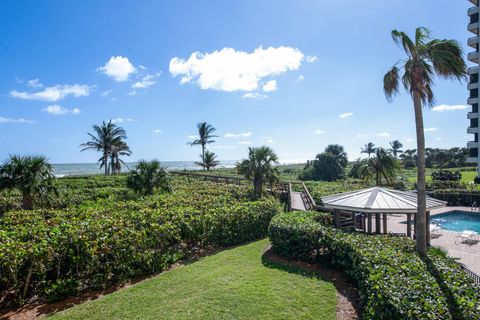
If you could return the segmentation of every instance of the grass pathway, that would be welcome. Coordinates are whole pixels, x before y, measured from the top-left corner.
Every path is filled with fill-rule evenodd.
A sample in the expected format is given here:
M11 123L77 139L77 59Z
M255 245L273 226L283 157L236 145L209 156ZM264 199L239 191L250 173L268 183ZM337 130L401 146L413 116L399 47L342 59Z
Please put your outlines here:
M266 264L262 263L262 254L268 243L266 239L246 245L223 251L188 265L182 266L126 289L118 291L94 301L90 301L54 315L50 319L191 319L335 319L336 309L336 291L332 283L322 281L315 274L292 267L287 267L270 263Z

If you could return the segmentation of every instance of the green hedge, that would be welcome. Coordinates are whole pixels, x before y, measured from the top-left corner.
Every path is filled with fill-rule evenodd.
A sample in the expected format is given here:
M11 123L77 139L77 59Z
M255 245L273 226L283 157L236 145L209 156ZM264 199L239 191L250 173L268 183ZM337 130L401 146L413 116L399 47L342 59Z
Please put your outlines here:
M475 202L480 206L480 191L467 190L463 189L446 189L442 190L436 190L430 194L435 198L440 200L447 201L449 206L464 206L469 207Z
M89 201L60 210L9 211L0 220L0 292L13 291L12 299L21 302L33 295L45 296L51 300L59 299L87 288L102 288L111 283L142 275L157 273L186 255L193 247L234 245L266 236L271 218L281 211L279 203L274 197L266 197L258 201L248 201L246 187L216 185L211 183L197 182L176 182L174 194L163 194L131 201L118 201L108 198L103 200Z
M364 319L480 319L480 289L474 286L472 279L461 270L459 265L436 250L429 252L428 258L422 259L416 254L414 242L407 238L395 236L374 236L357 233L345 233L315 221L317 213L308 212L300 214L296 213L283 214L273 218L269 228L269 234L273 250L284 257L311 261L328 258L333 263L341 268L358 283Z

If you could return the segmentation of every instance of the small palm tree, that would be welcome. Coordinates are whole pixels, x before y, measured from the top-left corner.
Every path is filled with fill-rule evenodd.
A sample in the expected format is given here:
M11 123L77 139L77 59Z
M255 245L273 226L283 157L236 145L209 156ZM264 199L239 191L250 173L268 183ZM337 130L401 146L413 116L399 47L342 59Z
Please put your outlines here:
M189 145L193 146L200 145L202 148L202 166L205 170L205 155L206 147L207 145L215 142L216 141L212 139L218 137L219 136L212 134L217 130L212 126L204 122L197 124L198 134L198 138L193 141L188 143Z
M269 182L271 185L278 180L278 169L273 165L278 164L278 157L272 149L266 146L262 146L260 147L249 147L248 159L243 160L237 164L237 170L239 174L244 175L248 180L253 180L254 192L254 198L258 199L262 197L262 191L264 183Z
M104 168L105 175L109 175L110 169L118 168L118 166L111 167L108 160L113 156L113 163L117 162L120 166L120 162L117 158L121 155L132 155L124 140L127 139L126 132L123 128L116 125L111 120L107 123L105 121L100 125L93 125L94 134L88 133L91 139L90 141L80 145L82 152L86 150L94 150L102 153L102 156L99 158L100 168ZM120 149L124 149L121 152Z
M55 182L55 178L52 167L45 156L19 156L13 155L0 166L0 189L18 189L22 195L22 208L26 210L33 210L34 201L43 200L52 192L56 192Z
M329 144L325 149L325 153L329 153L332 154L339 165L344 168L348 163L348 157L346 152L345 151L343 146L336 144Z
M197 162L196 164L200 166L201 166L208 171L210 171L210 169L215 167L219 165L220 163L217 159L217 155L213 152L206 150L204 156L203 162ZM201 155L200 155L201 157L203 156Z
M398 161L383 148L377 148L374 157L364 160L358 169L359 174L362 179L366 182L375 179L376 186L382 185L382 181L385 181L385 183L391 185L395 182L396 178L396 174L398 170Z
M370 155L374 153L376 149L374 144L372 142L368 142L361 150L361 153L364 153L368 155L368 158L370 158Z
M120 156L130 156L132 153L129 146L123 141L118 141L117 143L112 146L112 148L110 156L110 169L113 174L116 174L121 172L122 165L126 166L126 164L121 158L120 160Z
M170 179L167 171L158 160L154 160L150 161L140 160L134 169L130 173L127 179L127 186L136 192L143 195L151 195L158 189L167 192L171 192L172 190Z
M389 151L393 154L396 159L397 157L397 156L404 152L400 149L404 146L403 145L399 140L395 140L391 142L390 143L391 148Z
M448 79L456 79L460 81L466 77L467 71L461 47L456 40L447 40L431 39L431 33L427 28L416 28L415 37L413 41L406 33L395 30L392 31L392 36L395 43L402 46L408 58L401 61L401 66L396 64L384 75L384 92L389 103L399 91L400 81L405 89L409 92L413 100L415 118L417 142L417 153L418 157L417 164L418 169L417 182L418 206L416 218L416 250L421 255L425 255L427 250L426 231L427 226L426 219L425 160L425 143L422 106L432 106L434 102L434 95L432 89L435 76ZM403 75L399 76L402 68Z

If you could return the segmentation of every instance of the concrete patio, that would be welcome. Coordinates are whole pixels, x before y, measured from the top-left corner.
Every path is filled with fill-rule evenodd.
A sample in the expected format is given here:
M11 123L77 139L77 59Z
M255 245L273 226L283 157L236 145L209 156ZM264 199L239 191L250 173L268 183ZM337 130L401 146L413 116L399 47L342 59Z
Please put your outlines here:
M456 236L460 233L444 230L442 229L440 232L431 234L431 245L437 247L445 249L451 257L458 258L459 261L466 265L469 269L478 274L480 274L480 242L473 241L468 243L455 241ZM406 228L407 219L405 214L390 214L388 217L388 228L390 232L399 233L406 233ZM447 207L431 211L431 216L455 210L458 210L470 212L472 209L465 207Z

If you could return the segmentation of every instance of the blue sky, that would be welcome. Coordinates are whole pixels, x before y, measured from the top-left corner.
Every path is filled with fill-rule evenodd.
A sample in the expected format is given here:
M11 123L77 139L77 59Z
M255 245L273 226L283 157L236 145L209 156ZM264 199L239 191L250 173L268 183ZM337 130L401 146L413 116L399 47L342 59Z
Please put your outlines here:
M134 153L131 159L196 160L200 151L185 144L195 132L197 122L206 121L215 126L220 137L212 147L220 159L233 160L245 157L248 146L268 144L284 159L310 159L331 143L343 144L352 160L360 155L360 148L369 141L387 147L389 140L398 139L408 148L413 148L415 135L412 103L405 92L388 105L382 91L382 76L404 54L392 41L390 31L395 28L412 34L417 26L429 27L437 38L453 38L460 42L467 54L467 10L470 4L467 0L410 0L396 1L374 0L342 1L327 0L163 1L21 1L5 0L0 3L0 138L0 160L11 154L43 153L54 162L95 162L99 155L92 152L80 153L79 144L86 141L92 124L113 118L127 130L129 143ZM465 146L469 137L466 133L468 108L442 112L425 109L426 142L429 147ZM434 88L438 105L465 106L468 93L465 83L439 80Z

